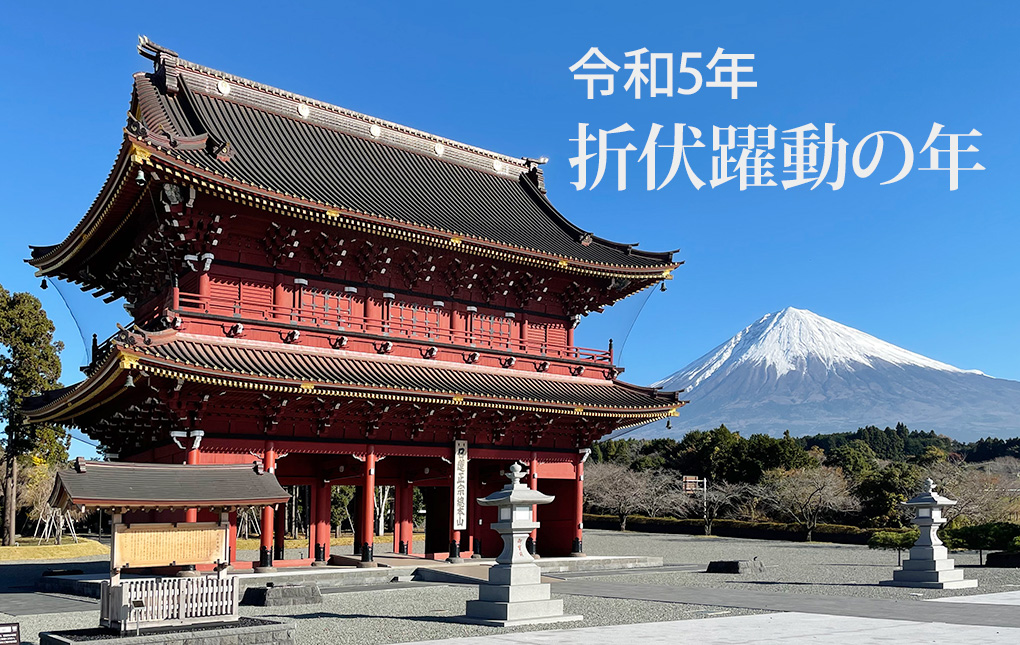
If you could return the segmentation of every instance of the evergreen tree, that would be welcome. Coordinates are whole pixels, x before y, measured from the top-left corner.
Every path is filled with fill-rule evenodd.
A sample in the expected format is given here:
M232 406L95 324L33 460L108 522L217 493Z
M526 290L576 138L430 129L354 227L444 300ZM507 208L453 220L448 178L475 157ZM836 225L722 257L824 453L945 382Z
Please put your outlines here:
M29 453L36 447L40 428L27 424L21 413L22 404L25 399L58 386L61 369L59 353L64 348L61 342L53 340L54 327L36 297L27 293L10 293L0 286L0 400L0 418L6 425L4 452L5 479L3 544L9 546L14 544L17 504L17 493L16 489L18 458Z

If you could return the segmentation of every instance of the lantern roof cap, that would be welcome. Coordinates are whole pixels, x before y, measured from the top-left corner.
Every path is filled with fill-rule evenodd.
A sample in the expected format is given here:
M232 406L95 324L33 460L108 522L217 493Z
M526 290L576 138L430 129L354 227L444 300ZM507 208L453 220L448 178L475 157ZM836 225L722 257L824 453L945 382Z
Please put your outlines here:
M922 484L922 490L916 495L902 504L903 506L924 507L942 507L956 505L957 501L949 499L935 492L937 486L931 478L927 478Z
M506 475L511 481L502 489L483 498L477 498L478 503L483 506L520 506L548 504L554 500L554 496L544 494L530 488L519 480L528 475L528 471L523 471L519 463L513 463Z

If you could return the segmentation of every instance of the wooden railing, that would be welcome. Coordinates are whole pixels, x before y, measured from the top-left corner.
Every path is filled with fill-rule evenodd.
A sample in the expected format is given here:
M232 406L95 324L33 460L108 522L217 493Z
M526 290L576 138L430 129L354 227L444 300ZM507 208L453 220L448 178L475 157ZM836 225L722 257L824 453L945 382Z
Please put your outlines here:
M435 324L394 318L386 320L373 319L332 308L328 310L315 306L285 307L276 305L252 306L235 299L212 297L202 297L197 294L181 292L179 296L179 306L182 311L196 312L245 321L284 323L315 328L341 333L350 332L451 344L570 360L591 362L607 365L612 365L612 351L560 345L543 341L523 340L511 333L498 330L484 331L472 328L471 316L477 314L468 314L467 330L455 330Z
M115 586L104 580L101 589L101 624L123 632L148 628L234 621L238 619L238 590L235 577L203 576L192 578L153 578L125 580Z

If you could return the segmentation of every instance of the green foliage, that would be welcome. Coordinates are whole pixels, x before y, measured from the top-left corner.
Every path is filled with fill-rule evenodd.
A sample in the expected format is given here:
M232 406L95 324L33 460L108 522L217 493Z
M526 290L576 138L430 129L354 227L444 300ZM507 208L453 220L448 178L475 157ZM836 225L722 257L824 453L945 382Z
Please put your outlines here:
M714 483L745 484L761 491L764 473L773 470L787 471L816 468L821 464L841 470L852 494L860 503L859 511L843 510L831 513L841 521L872 527L896 528L904 526L907 517L900 504L917 492L921 478L927 473L960 501L950 525L1002 517L988 511L1008 502L1006 491L999 486L981 485L961 488L953 474L965 459L971 463L1012 456L1020 459L1020 439L983 439L970 444L963 444L931 432L911 431L902 423L893 428L863 427L852 433L823 434L795 439L786 434L780 438L758 433L746 438L722 425L714 429L690 431L679 441L668 438L650 440L624 439L599 442L592 447L592 462L617 464L634 471L665 473L675 477L682 475L705 478ZM758 505L733 509L751 519L757 519Z
M345 525L350 526L352 532L350 506L354 500L356 490L354 486L333 486L331 496L331 522L332 526L339 526L343 531Z
M816 466L818 462L787 434L781 439L758 433L747 439L723 426L709 431L691 431L679 443L671 439L658 439L647 441L628 439L598 442L593 448L592 458L597 463L617 463L635 470L658 471L662 470L708 478L713 481L726 481L736 483L757 483L765 471L778 468L791 469Z
M36 448L40 427L27 424L21 412L24 400L58 386L61 369L59 354L64 344L53 340L54 327L36 297L26 293L10 293L0 286L0 422L6 424L6 440L4 446L4 521L3 544L9 546L14 545L16 512L18 507L17 475L18 460ZM47 459L66 459L66 447L61 453L58 441L49 441L42 451ZM52 439L58 431L51 429L48 435Z
M713 522L713 534L719 536L759 539L773 539L802 540L804 536L803 525L796 523L770 522L754 522L726 519L718 519ZM700 519L685 519L654 517L649 517L642 515L629 515L627 529L637 532L703 534L704 521ZM818 541L851 544L865 544L874 533L882 529L864 528L848 525L819 523L814 530L814 538ZM584 516L585 527L591 528L617 529L620 519L614 515L586 514Z
M918 530L911 530L907 531L883 531L875 532L869 539L867 544L870 549L898 550L903 550L911 548L918 538L919 534Z
M35 434L35 444L30 453L32 459L49 465L62 466L68 462L71 437L63 428L47 425L37 427Z
M835 448L827 455L826 465L841 468L851 483L855 485L862 481L877 470L877 459L874 451L864 440L856 439Z
M922 468L929 468L943 462L947 461L948 455L945 450L935 446L927 446L920 454L910 459L910 462L916 464Z
M899 505L906 500L917 490L921 475L920 469L916 465L899 462L893 462L882 469L866 476L856 487L856 494L861 504L861 512L874 526L897 526L903 523L902 511Z
M930 446L936 447L946 453L957 452L962 448L962 444L944 436L938 435L934 432L912 431L900 422L895 428L886 428L882 430L875 426L867 426L850 433L821 434L802 437L798 440L804 448L809 449L814 446L822 448L826 454L831 454L837 448L857 440L861 441L870 447L878 459L893 460L902 460L920 455Z
M942 530L941 538L947 547L954 549L962 549L983 551L988 550L1009 550L1020 537L1020 524L1005 522L988 523Z
M8 458L29 453L35 445L36 429L26 426L21 414L22 401L27 398L57 387L61 371L59 353L63 348L63 343L53 340L54 327L36 297L27 293L10 293L0 286L0 391L0 417L7 425L5 453Z
M1020 552L1020 536L1013 539L1007 547L1006 551L1013 553Z
M968 462L978 462L989 461L1002 457L1011 457L1020 458L1020 437L1008 439L990 438L976 441L963 447L961 451Z

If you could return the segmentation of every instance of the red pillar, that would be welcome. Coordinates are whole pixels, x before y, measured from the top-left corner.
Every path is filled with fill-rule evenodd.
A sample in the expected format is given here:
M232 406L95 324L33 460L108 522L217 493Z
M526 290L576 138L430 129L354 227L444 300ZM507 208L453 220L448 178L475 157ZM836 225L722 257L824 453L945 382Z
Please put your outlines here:
M452 343L459 343L464 342L466 330L466 313L457 309L457 303L451 303L450 317L451 339Z
M201 272L198 276L198 293L201 306L204 306L206 311L208 311L210 307L209 299L210 293L210 277L208 272Z
M188 465L197 465L200 461L200 455L198 447L187 450L186 463ZM190 508L185 510L185 522L190 523L195 523L198 519L198 508Z
M313 556L315 564L325 564L329 558L331 532L332 488L330 482L319 482L312 488L318 488L317 501L317 519L315 523L315 551Z
M350 306L350 313L351 321L344 321L348 326L352 325L360 325L362 330L364 330L365 306L365 300L357 295L357 291L346 294L349 298Z
M286 288L284 284L282 275L276 274L274 277L274 290L273 295L274 317L278 319L289 320L292 306L292 301L288 301Z
M519 329L519 351L523 352L527 352L528 348L528 322L526 314L522 313L518 313Z
M273 545L274 509L268 505L262 508L259 564L255 572L273 572ZM273 442L267 442L264 450L263 465L266 472L275 473L276 454Z
M476 501L478 494L478 487L479 481L477 476L473 476L472 470L469 463L468 480L468 520L466 534L467 550L471 552L473 557L480 557L476 543L477 539L477 520L480 508Z
M376 459L373 446L369 446L365 458L365 474L363 486L361 522L362 536L362 563L365 564L374 562L374 527L375 511L374 507L375 497L374 493L375 483L375 467Z
M383 329L382 303L377 299L366 288L366 293L364 301L365 331L369 333L382 333Z
M228 559L231 564L237 561L237 511L231 511L229 515L230 526L228 534L228 545L229 554Z
M587 452L583 452L577 456L576 468L575 491L575 508L574 512L575 526L574 525L575 532L571 552L571 556L583 556L583 514L584 462L587 456Z
M537 490L538 486L538 462L536 452L532 451L531 455L529 471L529 487L533 490ZM537 541L537 529L530 532L529 542L530 540L529 549L534 556L537 552L536 539ZM538 522L537 512L537 505L532 505L532 521Z
M413 499L413 484L402 482L400 486L403 491L401 498L401 505L399 511L399 521L401 538L404 544L404 548L400 553L412 554L414 537L413 534L413 514L414 510Z

